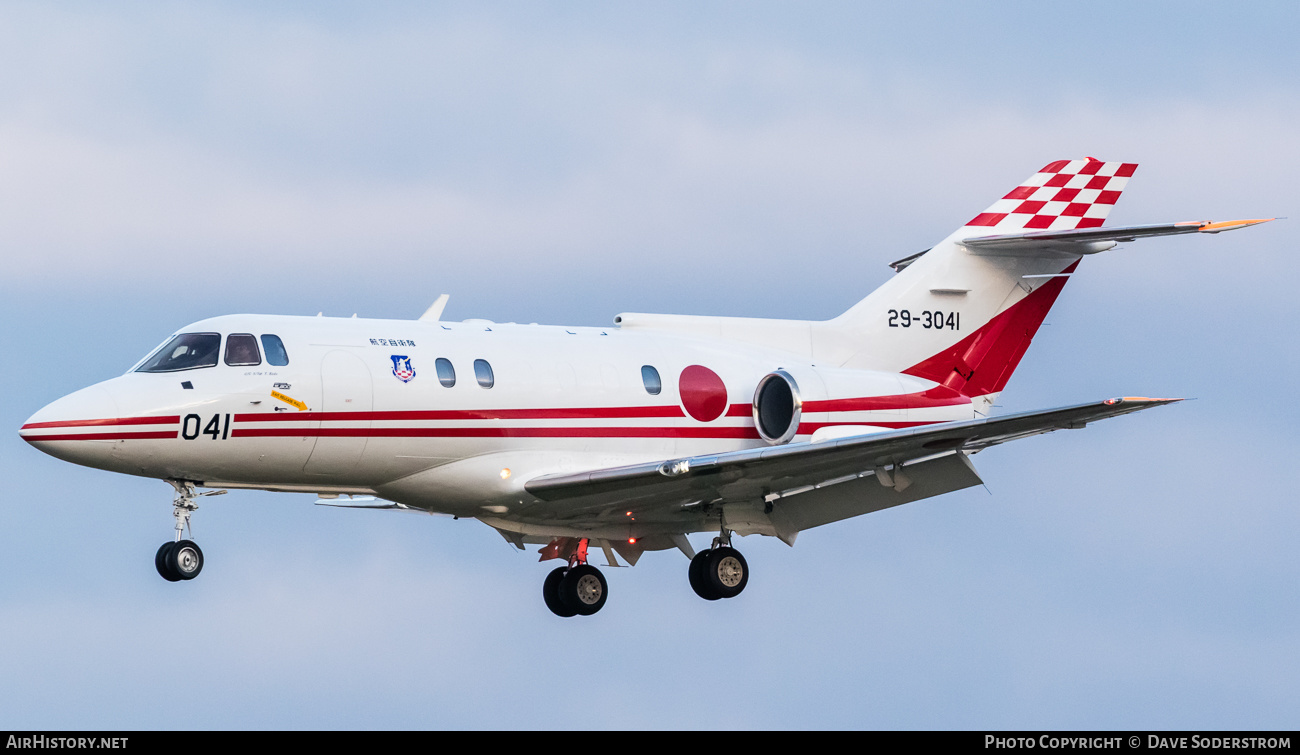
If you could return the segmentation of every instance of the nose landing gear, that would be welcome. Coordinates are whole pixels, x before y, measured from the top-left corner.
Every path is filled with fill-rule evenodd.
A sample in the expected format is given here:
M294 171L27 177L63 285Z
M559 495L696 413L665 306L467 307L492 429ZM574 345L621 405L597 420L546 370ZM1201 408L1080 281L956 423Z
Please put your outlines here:
M587 563L588 539L582 539L570 559L567 567L556 568L547 577L543 585L543 597L548 608L556 615L567 618L577 615L586 616L593 615L603 607L608 596L607 582L600 570Z
M158 572L165 580L173 582L192 579L200 573L203 565L203 553L197 544L189 540L164 543L158 550L155 557L155 565Z
M203 553L196 543L183 537L185 531L190 529L190 517L198 507L194 500L201 496L225 494L225 490L212 491L197 493L193 483L180 481L168 480L177 492L173 504L173 515L176 521L174 541L162 544L155 556L155 566L159 574L166 580L171 582L192 580L201 572L204 562Z

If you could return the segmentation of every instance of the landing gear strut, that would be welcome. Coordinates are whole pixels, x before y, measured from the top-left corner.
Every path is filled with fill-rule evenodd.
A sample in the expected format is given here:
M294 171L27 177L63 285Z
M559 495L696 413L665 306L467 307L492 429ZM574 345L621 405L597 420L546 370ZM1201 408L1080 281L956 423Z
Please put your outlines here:
M548 608L558 616L565 617L593 615L603 607L608 595L607 583L602 573L595 567L587 563L588 539L582 539L569 559L568 566L556 568L546 578L543 585L543 596Z
M194 484L190 482L167 480L177 492L173 504L173 515L176 521L174 541L163 544L158 550L155 557L155 566L159 574L168 581L173 582L193 579L201 572L204 561L203 553L197 544L188 539L184 539L185 532L190 529L190 517L198 507L194 499L201 496L224 494L225 490L197 493Z
M738 596L744 589L749 576L747 563L741 553L730 545L730 532L723 523L719 537L715 538L711 548L697 554L691 561L688 573L689 580L692 588L700 597L710 601Z

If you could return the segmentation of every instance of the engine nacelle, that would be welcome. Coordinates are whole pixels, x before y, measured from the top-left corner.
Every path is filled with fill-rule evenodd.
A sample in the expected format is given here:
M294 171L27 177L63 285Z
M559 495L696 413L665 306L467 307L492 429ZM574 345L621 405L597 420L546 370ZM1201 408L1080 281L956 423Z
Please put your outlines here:
M777 445L789 442L797 434L802 414L802 401L797 383L791 375L784 370L779 369L762 377L756 388L753 400L753 415L758 433L768 444Z

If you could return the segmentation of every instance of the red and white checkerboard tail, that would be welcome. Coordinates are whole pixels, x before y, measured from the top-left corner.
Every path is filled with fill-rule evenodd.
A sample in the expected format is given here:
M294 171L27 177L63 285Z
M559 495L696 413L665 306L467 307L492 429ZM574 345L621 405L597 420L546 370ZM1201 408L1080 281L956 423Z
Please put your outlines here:
M1074 274L1083 253L1075 248L1043 244L993 248L963 243L972 238L1094 228L1102 225L1135 170L1137 164L1084 158L1051 162L929 250L894 264L899 273L831 323L837 337L857 351L840 363L847 367L896 372L930 380L951 391L989 403L1002 391L1070 276Z
M1026 230L1067 230L1101 226L1137 167L1136 163L1106 162L1089 157L1075 160L1058 160L1047 165L966 224L972 235L989 235Z

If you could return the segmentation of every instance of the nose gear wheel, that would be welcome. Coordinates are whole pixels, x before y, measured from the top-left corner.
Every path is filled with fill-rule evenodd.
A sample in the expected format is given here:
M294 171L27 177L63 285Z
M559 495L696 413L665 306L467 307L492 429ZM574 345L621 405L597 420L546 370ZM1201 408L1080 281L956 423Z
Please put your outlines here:
M184 539L184 534L190 530L190 518L199 506L194 502L198 497L225 494L227 490L220 490L198 493L194 483L186 481L168 480L177 493L173 503L173 515L175 519L175 539L160 546L155 556L155 567L161 577L170 582L193 580L201 572L204 562L202 550L192 540Z
M172 568L169 564L170 555L175 542L166 542L158 549L155 559L155 567L161 577L170 582L180 581L182 579Z

